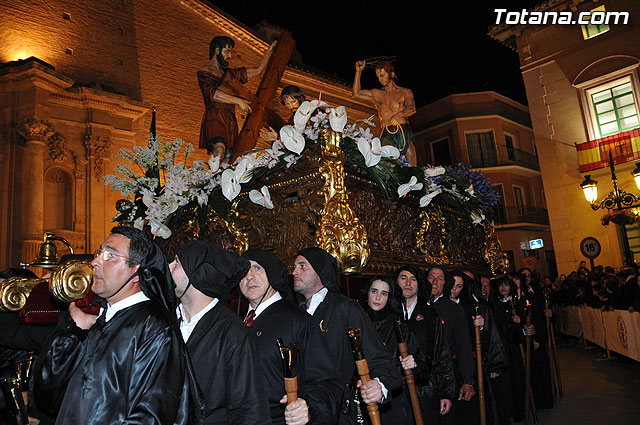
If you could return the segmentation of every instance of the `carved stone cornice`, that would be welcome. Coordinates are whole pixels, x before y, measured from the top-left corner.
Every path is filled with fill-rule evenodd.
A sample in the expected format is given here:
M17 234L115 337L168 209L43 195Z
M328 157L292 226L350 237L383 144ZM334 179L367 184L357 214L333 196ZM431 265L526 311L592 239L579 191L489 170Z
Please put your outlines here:
M104 165L106 161L108 161L113 143L110 138L106 137L86 135L85 138L85 144L87 159L90 163L93 158L93 171L96 179L100 179L104 174Z
M182 0L181 3L188 7L219 28L227 32L233 38L237 41L241 41L247 44L258 53L263 54L267 51L269 45L244 26L211 7L204 2L197 0Z

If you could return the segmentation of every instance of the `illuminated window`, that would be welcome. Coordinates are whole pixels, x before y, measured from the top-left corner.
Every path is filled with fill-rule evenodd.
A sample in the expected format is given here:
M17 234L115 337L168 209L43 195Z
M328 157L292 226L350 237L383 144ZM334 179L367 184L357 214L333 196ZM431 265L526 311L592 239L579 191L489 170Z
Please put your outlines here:
M639 127L640 123L638 115L638 110L631 81L627 79L615 81L604 86L596 87L587 91L590 96L595 121L594 124L599 133L599 137L604 137Z
M607 32L610 28L608 24L602 23L604 24L596 24L582 25L582 29L583 37L586 40ZM592 13L595 12L605 12L605 7L603 5L589 11Z

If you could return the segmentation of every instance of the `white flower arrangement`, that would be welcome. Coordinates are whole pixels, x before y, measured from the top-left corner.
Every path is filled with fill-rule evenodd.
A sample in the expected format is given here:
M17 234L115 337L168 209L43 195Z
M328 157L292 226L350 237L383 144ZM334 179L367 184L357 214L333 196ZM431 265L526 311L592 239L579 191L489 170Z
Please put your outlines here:
M175 214L187 206L210 207L222 200L230 205L241 192L243 186L253 181L256 169L263 173L290 166L299 160L309 142L317 142L320 132L327 127L343 135L343 150L351 162L369 172L387 196L390 186L396 186L398 197L403 198L412 190L422 193L419 203L421 208L427 207L438 194L450 203L467 203L477 197L472 183L464 191L457 190L459 179L443 167L428 167L421 169L407 166L398 149L392 146L382 146L379 138L373 136L369 127L374 126L370 119L361 121L370 126L362 128L356 123L349 124L346 110L343 106L333 107L319 99L303 102L294 115L294 125L283 126L277 139L269 149L252 151L240 157L232 164L225 162L219 157L212 157L207 161L194 161L190 168L185 164L194 147L189 143L185 148L183 162L176 162L184 143L180 138L166 143L159 137L150 137L147 147L134 146L132 150L121 149L115 157L127 160L143 173L137 173L127 164L119 163L112 174L104 177L105 182L131 201L131 206L128 210L119 212L113 221L126 221L141 229L148 224L153 235L168 239L171 234L170 221ZM268 188L264 186L259 190L249 191L249 200L270 210L274 207ZM474 223L483 221L487 212L479 209L475 203L467 208Z

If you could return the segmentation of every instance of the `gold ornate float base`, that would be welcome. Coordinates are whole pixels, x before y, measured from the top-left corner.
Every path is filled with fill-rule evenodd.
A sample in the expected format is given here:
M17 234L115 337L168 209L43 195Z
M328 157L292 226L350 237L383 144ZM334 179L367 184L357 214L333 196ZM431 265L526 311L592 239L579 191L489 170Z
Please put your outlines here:
M446 267L469 268L477 271L498 273L505 268L504 256L496 237L482 225L475 225L457 211L433 203L424 209L419 208L417 197L407 196L392 202L385 199L377 185L364 171L348 163L340 151L340 136L328 130L322 134L318 143L308 147L303 157L289 168L265 176L245 188L236 200L228 220L212 217L198 233L200 238L241 253L248 247L262 248L271 251L286 264L292 264L298 251L306 247L321 246L336 257L343 272L366 274L393 274L398 267L408 263L424 266L438 264ZM194 237L192 228L185 224L182 229L174 229L171 239L158 241L171 257L178 246ZM253 189L259 190L264 184L268 187L274 206L272 210L248 201L248 192Z

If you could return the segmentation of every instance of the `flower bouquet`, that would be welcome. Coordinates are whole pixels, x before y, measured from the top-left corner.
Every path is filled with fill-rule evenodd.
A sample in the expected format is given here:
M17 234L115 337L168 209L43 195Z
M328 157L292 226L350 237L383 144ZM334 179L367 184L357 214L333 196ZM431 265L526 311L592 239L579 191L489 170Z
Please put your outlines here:
M433 203L445 204L469 216L473 224L488 220L499 196L492 188L489 181L478 171L471 171L468 165L460 164L449 167L411 167L394 146L381 146L379 138L373 136L369 128L375 126L368 119L349 124L344 106L332 107L319 99L303 102L294 116L293 125L285 125L279 132L279 137L269 149L251 150L231 163L224 162L221 157L212 157L207 161L194 161L190 167L185 164L193 149L191 143L185 147L181 138L168 143L160 137L150 137L147 147L134 146L132 150L122 148L115 157L127 160L132 166L122 163L117 166L114 174L105 176L105 183L112 186L112 190L119 190L126 199L118 203L118 214L113 220L120 223L130 223L139 228L149 226L153 235L168 238L171 234L171 229L184 222L195 219L203 223L210 209L221 217L227 219L235 198L241 193L242 186L254 182L263 176L289 167L300 159L308 147L317 143L322 130L329 128L341 135L341 149L349 163L368 174L379 186L385 199L407 196L411 192L419 196L419 207L424 208ZM251 201L266 208L274 208L268 188L264 186L259 190L251 190L248 195ZM366 123L369 127L363 128L359 123Z
M611 221L615 224L628 225L635 223L640 217L637 211L633 210L628 210L626 209L617 211L615 210L607 212L606 214L602 216L601 220L602 226L607 226Z

